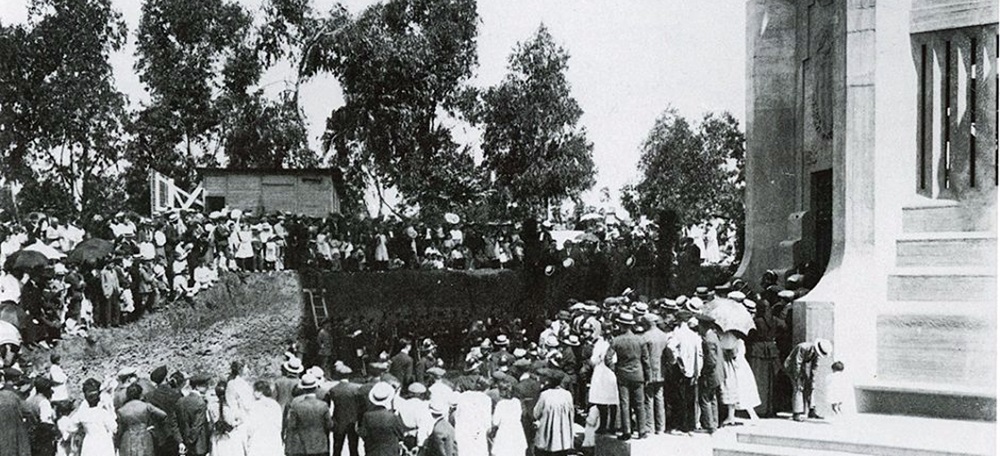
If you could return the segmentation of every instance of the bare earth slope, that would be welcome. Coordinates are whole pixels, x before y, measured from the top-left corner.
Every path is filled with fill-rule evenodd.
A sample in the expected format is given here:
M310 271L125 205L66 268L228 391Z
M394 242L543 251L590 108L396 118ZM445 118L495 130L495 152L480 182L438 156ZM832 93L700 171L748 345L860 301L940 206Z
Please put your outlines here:
M160 365L166 365L171 372L178 369L188 373L207 373L217 380L227 375L230 362L239 358L249 364L252 378L269 378L277 376L286 349L297 337L302 307L297 276L294 272L246 274L226 274L213 288L197 295L193 308L181 302L124 327L92 330L89 339L68 338L54 350L62 355L62 365L70 379L72 392L78 393L81 383L88 377L102 379L127 366L135 367L143 377ZM49 351L31 349L23 356L33 367L26 367L27 371L47 369Z

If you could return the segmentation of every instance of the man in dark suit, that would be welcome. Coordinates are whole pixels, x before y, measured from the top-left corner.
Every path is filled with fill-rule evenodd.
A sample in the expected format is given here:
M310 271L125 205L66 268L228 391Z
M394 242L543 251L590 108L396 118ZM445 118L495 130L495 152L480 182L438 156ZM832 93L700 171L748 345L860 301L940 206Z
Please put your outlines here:
M303 394L294 398L289 404L285 412L282 429L286 456L329 455L329 441L328 436L332 427L328 404L316 397L315 391L319 385L319 380L307 372L300 380L299 387Z
M204 398L210 379L204 375L196 375L190 381L191 390L177 402L176 411L177 426L181 444L189 456L206 456L211 450L210 438L211 430L207 415L207 403Z
M636 423L640 430L639 438L643 440L647 435L641 428L645 420L644 394L643 389L650 370L650 362L649 353L643 344L643 340L633 332L634 318L631 313L622 313L616 320L620 328L620 334L614 337L605 359L607 365L614 365L618 384L620 413L622 418L622 433L619 437L620 440L631 440L632 426L630 416L633 412L636 417ZM614 362L617 354L617 364Z
M364 441L365 456L398 456L401 449L400 445L406 431L405 425L400 417L390 409L395 392L392 386L385 382L378 382L370 390L367 397L372 406L370 410L364 413L358 425L358 434Z
M449 421L449 413L450 407L447 401L443 400L439 400L429 403L429 409L431 415L435 422L431 433L425 442L423 456L458 456L457 444L455 438L455 430Z
M167 416L156 424L153 431L154 447L155 456L179 456L179 445L176 415L176 405L182 396L177 387L186 380L182 373L176 372L168 382L166 366L160 366L151 373L150 378L156 386L151 392L147 392L143 400L166 412Z
M333 430L334 454L340 456L346 438L351 456L359 456L358 444L359 440L356 427L361 411L358 395L361 388L360 384L348 381L348 377L351 373L350 368L342 364L338 364L335 368L334 378L338 379L337 383L329 390L325 399L333 408Z
M719 417L718 398L723 380L723 355L716 324L708 318L702 318L699 314L699 332L702 338L703 364L698 385L698 401L700 412L700 420L703 430L712 435L718 428Z
M414 381L414 361L410 354L412 347L412 343L408 338L404 338L399 341L399 352L390 359L389 372L401 382L403 388L405 388Z
M647 314L644 324L649 328L642 335L645 350L649 351L650 365L649 375L645 388L645 420L642 424L643 433L648 433L652 430L655 435L666 431L664 391L666 368L673 363L664 363L664 354L669 352L667 348L669 341L668 335L657 326L661 319L655 314Z

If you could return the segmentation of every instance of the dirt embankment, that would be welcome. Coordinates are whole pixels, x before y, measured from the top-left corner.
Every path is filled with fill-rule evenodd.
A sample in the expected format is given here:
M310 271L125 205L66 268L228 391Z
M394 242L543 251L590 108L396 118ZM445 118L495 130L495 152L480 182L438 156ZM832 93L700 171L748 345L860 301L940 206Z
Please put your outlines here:
M88 339L72 338L63 341L54 351L62 355L62 365L70 379L71 391L78 393L81 384L87 378L103 379L127 366L135 367L142 377L163 364L172 372L178 369L188 373L206 373L219 380L227 375L232 360L243 360L249 365L252 378L272 378L278 375L285 350L297 337L302 310L299 282L294 272L247 274L227 274L213 288L197 295L193 308L180 302L167 309L147 315L141 321L118 328L93 329ZM47 370L49 351L32 349L22 356L32 365L27 370Z

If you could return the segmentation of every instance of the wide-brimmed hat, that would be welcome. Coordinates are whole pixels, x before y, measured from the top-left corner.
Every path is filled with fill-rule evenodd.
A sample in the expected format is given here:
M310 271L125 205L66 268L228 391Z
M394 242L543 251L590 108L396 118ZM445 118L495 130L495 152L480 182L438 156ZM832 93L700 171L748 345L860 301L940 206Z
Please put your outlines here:
M635 324L635 320L633 314L626 312L618 315L615 320L618 324L631 326Z
M513 356L518 359L523 358L527 355L527 351L523 348L516 348L512 353Z
M580 346L580 341L578 336L574 334L572 334L562 340L564 345L576 347L575 346Z
M310 373L306 373L301 376L298 386L299 389L308 391L309 390L316 389L319 385L319 379Z
M551 276L553 275L555 271L555 267L552 265L547 265L544 270L544 274L547 276Z
M572 267L575 263L575 260L572 258L566 258L562 261L562 265L564 268L568 268Z
M509 345L510 342L507 336L503 334L496 336L494 343L498 346L505 346Z
M282 364L282 370L289 373L294 374L300 374L304 371L304 367L300 359L296 357L293 357Z
M817 353L821 356L829 356L832 352L833 347L832 342L826 339L816 339L815 345Z
M388 409L395 391L394 389L388 382L377 382L372 388L368 395L368 398L371 403L377 406L382 406Z

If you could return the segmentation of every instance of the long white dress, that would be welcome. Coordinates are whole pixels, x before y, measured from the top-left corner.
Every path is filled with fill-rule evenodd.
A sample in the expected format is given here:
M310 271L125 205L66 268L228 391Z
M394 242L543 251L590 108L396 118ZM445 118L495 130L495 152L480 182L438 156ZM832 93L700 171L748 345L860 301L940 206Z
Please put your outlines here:
M499 400L493 414L493 424L497 429L494 439L492 451L492 456L523 456L527 448L527 443L523 427L521 422L522 408L520 401L516 398Z
M735 353L734 359L724 361L724 367L726 378L723 387L723 396L730 396L732 400L724 403L730 404L735 403L740 411L758 406L761 402L755 378L747 359L744 341L730 332L725 332L720 337L720 344L726 349L732 349Z
M613 370L605 364L605 356L610 347L610 343L601 337L595 344L590 363L594 366L588 398L589 403L600 405L618 405L619 401L618 389L616 376Z
M492 425L492 401L485 393L477 391L467 391L459 394L457 406L455 412L455 431L458 454L462 456L489 456L488 433Z
M284 454L284 448L281 435L282 419L282 409L279 403L270 398L264 397L254 402L249 412L246 424L248 437L247 452L248 456L271 456Z
M80 450L80 456L107 456L115 454L114 440L113 436L117 430L117 418L114 412L103 406L92 407L85 403L77 411L72 414L66 427L72 430L82 429L84 436Z

